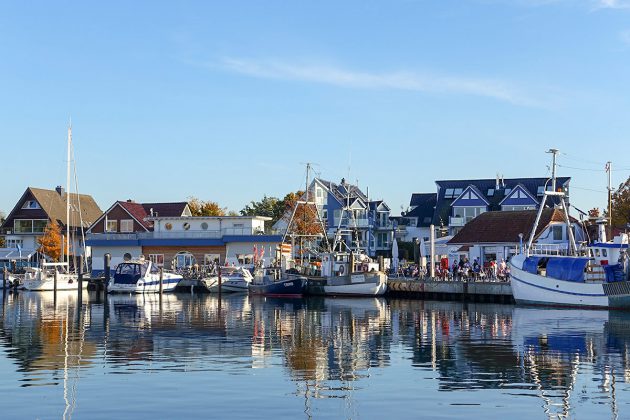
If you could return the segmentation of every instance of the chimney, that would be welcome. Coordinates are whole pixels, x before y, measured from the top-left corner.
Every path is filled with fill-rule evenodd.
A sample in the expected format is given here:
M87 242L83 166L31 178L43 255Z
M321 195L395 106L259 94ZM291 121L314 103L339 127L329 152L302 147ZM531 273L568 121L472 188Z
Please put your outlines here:
M499 190L500 188L499 178L499 174L497 171L496 175L495 188L495 190Z
M64 188L61 186L57 186L55 189L57 193L61 196L65 195L64 194Z
M135 202L131 199L127 199L126 202L129 203L133 203Z
M150 208L150 216L152 217L154 216L154 212L153 208Z

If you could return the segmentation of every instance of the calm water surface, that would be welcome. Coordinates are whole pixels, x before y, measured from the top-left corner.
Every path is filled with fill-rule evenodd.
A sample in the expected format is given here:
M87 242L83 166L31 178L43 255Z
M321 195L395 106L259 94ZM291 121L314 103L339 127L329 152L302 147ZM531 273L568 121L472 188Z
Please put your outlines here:
M112 296L105 301L92 294L60 293L54 299L53 293L22 293L3 296L0 319L0 418L254 418L294 419L305 418L392 419L415 418L630 418L630 313L619 312L521 308L512 306L380 299L280 299L264 298L179 294L159 296Z

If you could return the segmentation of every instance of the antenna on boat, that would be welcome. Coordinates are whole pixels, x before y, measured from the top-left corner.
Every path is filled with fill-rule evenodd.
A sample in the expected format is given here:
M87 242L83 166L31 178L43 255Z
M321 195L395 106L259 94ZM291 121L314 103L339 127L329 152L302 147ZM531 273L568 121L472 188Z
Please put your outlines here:
M550 153L553 155L552 158L552 191L556 192L556 158L559 151L558 149L552 148L553 149L549 149L546 153Z
M611 178L612 174L612 163L613 162L609 161L606 164L606 171L608 174L608 189L607 187L608 193L608 225L612 227L612 182Z

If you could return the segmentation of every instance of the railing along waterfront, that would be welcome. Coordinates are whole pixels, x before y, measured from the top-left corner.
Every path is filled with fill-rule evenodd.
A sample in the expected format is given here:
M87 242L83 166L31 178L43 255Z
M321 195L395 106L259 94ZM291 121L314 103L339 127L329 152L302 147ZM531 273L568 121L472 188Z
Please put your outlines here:
M218 239L224 236L244 236L259 235L260 232L245 228L226 228L221 230L205 230L187 231L165 232L147 232L125 233L95 233L86 235L88 240L129 240L152 239Z

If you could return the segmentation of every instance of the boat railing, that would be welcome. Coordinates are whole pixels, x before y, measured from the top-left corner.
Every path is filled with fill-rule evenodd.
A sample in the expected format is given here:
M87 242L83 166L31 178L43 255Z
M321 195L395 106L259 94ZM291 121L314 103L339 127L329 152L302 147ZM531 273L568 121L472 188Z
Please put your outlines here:
M541 255L558 256L568 256L568 249L566 248L566 244L535 244L529 249L529 254Z

